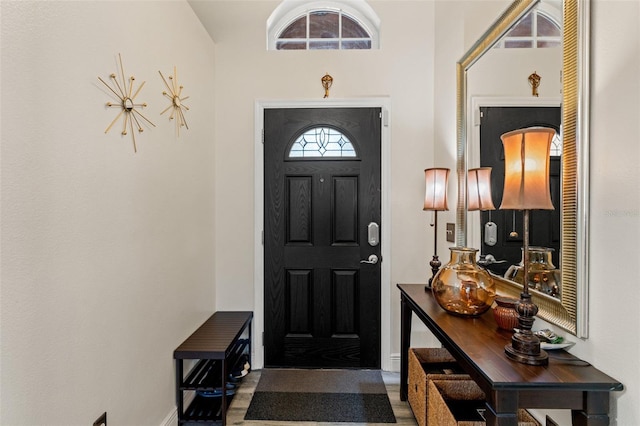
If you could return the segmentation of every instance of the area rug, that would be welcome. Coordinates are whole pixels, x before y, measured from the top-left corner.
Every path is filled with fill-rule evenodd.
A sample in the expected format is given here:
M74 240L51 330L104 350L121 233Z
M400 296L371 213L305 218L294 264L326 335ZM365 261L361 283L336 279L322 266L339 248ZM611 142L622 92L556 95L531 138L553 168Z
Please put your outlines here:
M373 423L395 423L396 421L381 374L379 370L330 370L326 369L316 370L294 369L263 369L257 386L245 416L245 420L298 421Z

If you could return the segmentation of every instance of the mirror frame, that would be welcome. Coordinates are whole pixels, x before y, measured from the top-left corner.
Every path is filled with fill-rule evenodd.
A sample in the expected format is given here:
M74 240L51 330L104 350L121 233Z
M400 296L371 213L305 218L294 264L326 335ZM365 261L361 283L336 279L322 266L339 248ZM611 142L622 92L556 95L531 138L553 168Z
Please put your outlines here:
M535 291L530 294L539 308L538 317L581 338L588 337L588 225L589 145L588 141L589 93L589 0L563 0L562 56L562 122L563 134L561 240L560 267L562 271L562 291L560 299ZM456 64L457 91L456 96L456 115L457 139L456 162L458 189L456 217L456 244L464 247L467 243L467 191L468 147L467 118L467 71L522 17L541 0L515 0ZM522 286L514 282L494 275L498 293L519 298Z

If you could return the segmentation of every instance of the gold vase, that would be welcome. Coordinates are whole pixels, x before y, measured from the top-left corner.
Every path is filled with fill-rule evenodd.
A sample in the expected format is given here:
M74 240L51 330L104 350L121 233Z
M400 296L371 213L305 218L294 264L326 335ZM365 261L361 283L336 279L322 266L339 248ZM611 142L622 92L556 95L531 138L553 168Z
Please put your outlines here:
M450 313L463 316L478 316L489 310L495 299L495 285L489 273L484 269L477 265L476 260L477 249L460 247L451 247L451 259L435 276L432 283L432 291L436 300L441 307Z
M556 268L552 262L552 255L553 249L545 247L529 247L530 267L529 265L528 283L531 288L556 297L560 297L560 289L559 285L561 278L561 272ZM519 265L511 265L503 277L523 285L523 278L524 274L523 267L523 258Z

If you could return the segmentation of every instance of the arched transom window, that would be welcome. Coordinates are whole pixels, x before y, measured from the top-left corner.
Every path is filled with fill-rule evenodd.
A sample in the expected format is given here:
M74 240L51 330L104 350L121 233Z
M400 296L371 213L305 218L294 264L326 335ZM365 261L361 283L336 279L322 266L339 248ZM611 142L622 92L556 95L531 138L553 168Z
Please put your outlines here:
M534 9L526 15L496 44L495 48L549 48L561 46L561 37L562 33L561 28L557 21L550 14L538 9Z
M324 50L377 49L379 45L378 30L379 20L373 11L364 0L352 0L348 2L302 2L291 0L284 0L272 14L267 22L268 44L268 50Z
M353 145L346 135L333 128L324 127L315 127L308 130L303 133L295 140L290 149L288 156L291 158L306 158L329 157L331 158L356 157L356 152Z

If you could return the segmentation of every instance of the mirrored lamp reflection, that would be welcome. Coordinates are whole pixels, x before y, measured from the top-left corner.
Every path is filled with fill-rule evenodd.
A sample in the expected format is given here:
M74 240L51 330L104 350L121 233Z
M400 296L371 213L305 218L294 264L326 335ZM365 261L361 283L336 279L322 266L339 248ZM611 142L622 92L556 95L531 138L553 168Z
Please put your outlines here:
M427 288L431 288L431 284L434 277L440 268L441 264L437 254L437 211L448 211L447 200L447 188L450 169L446 168L431 168L425 170L425 188L424 211L434 211L434 218L432 226L434 227L434 253L430 264L432 271L432 277L428 279Z
M467 211L489 211L489 220L484 224L485 242L488 246L492 246L497 242L494 236L496 233L496 224L491 221L491 212L495 207L492 199L491 184L491 167L482 167L468 170L467 179ZM484 267L488 264L486 260L486 253L481 252L478 264ZM489 232L493 229L493 233Z
M491 167L484 167L480 168L469 169L467 181L468 197L468 211L475 211L479 210L484 211L491 210L495 210L491 193Z
M505 346L505 354L513 360L530 365L548 365L548 354L540 349L540 341L531 330L538 308L532 301L529 291L528 274L530 261L529 246L529 210L534 209L554 210L550 195L549 160L551 142L555 134L554 128L532 127L504 133L501 137L503 143L505 159L505 175L503 197L500 209L523 210L523 268L524 272L523 289L517 309L519 315L517 328L509 345Z

